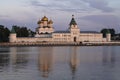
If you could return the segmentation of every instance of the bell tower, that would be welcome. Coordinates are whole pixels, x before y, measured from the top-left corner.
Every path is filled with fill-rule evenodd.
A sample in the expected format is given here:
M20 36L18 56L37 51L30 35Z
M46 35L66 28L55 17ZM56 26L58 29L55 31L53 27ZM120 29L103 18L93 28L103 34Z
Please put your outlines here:
M72 15L72 17L71 21L69 25L70 26L69 28L70 34L71 32L72 41L76 42L80 40L79 39L80 30L75 20L74 15Z

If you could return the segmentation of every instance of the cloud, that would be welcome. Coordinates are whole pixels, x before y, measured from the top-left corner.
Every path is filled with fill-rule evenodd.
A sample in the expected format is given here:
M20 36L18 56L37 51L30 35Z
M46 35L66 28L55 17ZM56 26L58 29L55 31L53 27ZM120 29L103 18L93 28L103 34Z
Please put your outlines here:
M16 20L10 19L0 19L0 25L4 25L4 26L9 28L10 30L12 26L15 25L22 26L20 27L24 26L28 28L31 28L32 30L36 30L35 29L37 25L35 23L37 22L35 20L31 21L33 20L30 20L26 22L20 22Z
M64 7L64 6L58 3L54 2L48 3L50 2L44 2L40 1L42 2L35 0L37 1L30 1L30 4L33 6L41 7L50 8L55 8Z
M79 20L84 21L84 24L87 24L84 26L89 28L87 29L93 28L91 29L101 30L103 28L113 28L117 30L115 31L119 32L120 28L119 30L120 21L120 18L114 15L90 15L88 16L80 17ZM88 26L88 24L89 24L89 25ZM82 24L83 24L83 23L82 23Z
M107 5L109 5L109 3L105 0L82 0L85 2L89 4L89 6L100 10L104 12L113 12L115 10Z
M48 0L44 1L40 0L42 1L37 0L34 0L30 1L30 4L33 6L42 7L56 10L57 8L57 10L71 12L69 11L77 12L78 12L78 13L82 11L82 12L85 11L92 11L93 9L97 9L102 11L103 12L112 12L115 10L111 7L109 7L109 2L108 2L105 0L73 0L75 1L69 0L49 0L51 1Z
M40 2L36 0L37 1L33 1L29 2L31 3L31 5L35 6L48 7L52 7L52 5L47 4Z
M30 1L30 5L31 5L38 8L39 6L40 10L42 6L42 8L46 8L46 10L50 9L60 11L71 12L75 12L79 13L83 12L87 12L90 10L88 8L82 7L84 6L83 1L75 0L76 1L68 0L51 0L51 2L47 1L46 3L44 0L44 2L36 0L37 1L32 0L34 1Z
M81 9L69 8L65 8L63 9L56 9L56 10L69 12L75 12L80 13L87 12L89 11L85 9Z
M112 15L90 15L88 16L82 17L79 19L83 19L91 21L98 23L105 24L119 24L120 22L120 18L116 17L118 16Z
M0 18L8 18L10 16L6 15L0 15Z

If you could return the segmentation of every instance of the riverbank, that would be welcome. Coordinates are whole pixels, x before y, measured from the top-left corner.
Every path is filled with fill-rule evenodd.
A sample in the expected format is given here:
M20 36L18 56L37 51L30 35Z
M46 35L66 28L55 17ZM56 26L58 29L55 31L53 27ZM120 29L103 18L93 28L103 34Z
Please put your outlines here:
M62 43L64 42L50 42L52 43L44 42L38 42L32 43L34 42L30 43L0 43L0 47L10 47L14 46L12 47L17 46L120 46L120 42L85 42L81 43L75 42L68 42L70 43L66 42Z

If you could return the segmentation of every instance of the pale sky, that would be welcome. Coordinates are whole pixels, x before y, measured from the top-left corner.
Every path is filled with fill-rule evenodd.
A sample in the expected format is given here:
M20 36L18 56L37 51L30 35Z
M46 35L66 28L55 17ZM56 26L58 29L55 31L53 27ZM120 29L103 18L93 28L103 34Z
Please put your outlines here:
M72 14L76 15L75 16L76 21L81 31L89 31L87 30L94 31L99 31L103 28L113 28L118 32L120 32L120 0L1 0L0 3L0 25L4 25L10 28L11 28L12 25L26 26L34 31L37 26L38 28L37 21L45 15L49 18L53 20L55 29L58 30L64 30L68 28L69 27L69 23L71 19Z

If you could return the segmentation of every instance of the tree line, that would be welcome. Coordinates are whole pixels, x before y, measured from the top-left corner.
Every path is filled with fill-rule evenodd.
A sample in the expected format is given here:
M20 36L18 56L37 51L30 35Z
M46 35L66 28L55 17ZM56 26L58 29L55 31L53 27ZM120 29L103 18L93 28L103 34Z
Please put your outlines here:
M35 33L36 32L31 31L33 30L27 29L27 27L22 27L14 25L15 26L11 26L14 28L17 35L17 37L33 37Z
M99 32L103 33L103 37L106 37L106 35L108 32L112 35L110 36L113 37L115 36L115 30L113 29L109 29L105 28L103 29Z
M105 28L103 29L99 32L103 33L103 37L106 37L106 35L108 32L108 30L111 35L111 40L120 40L120 33L117 33L117 35L115 29L111 28L107 28L109 29Z
M15 25L11 26L14 28L17 35L17 37L33 37L35 33L35 32L31 30L26 27L22 27ZM4 26L5 25L0 25L0 42L8 42L9 41L9 37L10 33L11 30Z
M10 31L7 27L5 27L2 25L0 25L0 42L8 42L9 41L9 37Z

